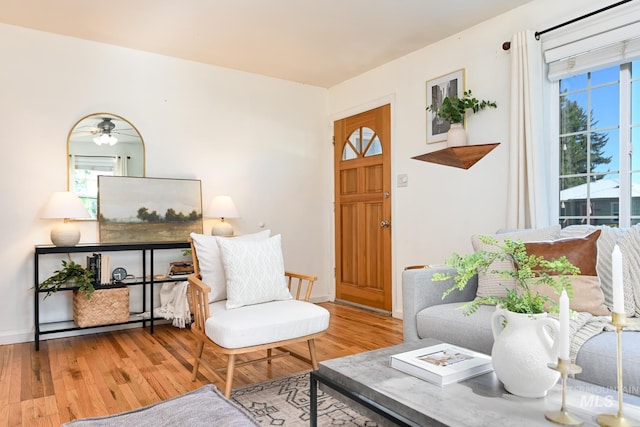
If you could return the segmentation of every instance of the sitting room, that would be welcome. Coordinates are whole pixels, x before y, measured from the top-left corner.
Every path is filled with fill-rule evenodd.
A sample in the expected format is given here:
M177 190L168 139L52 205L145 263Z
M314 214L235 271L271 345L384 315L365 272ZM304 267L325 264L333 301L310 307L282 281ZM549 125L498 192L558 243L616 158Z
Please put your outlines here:
M490 0L482 2L370 1L192 2L176 5L146 0L100 4L85 1L1 0L0 25L3 137L15 159L3 166L4 223L0 315L0 425L146 425L196 424L225 413L223 425L501 425L517 420L519 425L633 425L640 417L640 267L640 161L640 117L637 112L640 48L640 8L636 1L568 0ZM506 299L519 284L542 278L553 290L544 301L545 326L539 361L550 385L529 393L503 379L501 367L440 386L390 367L392 356L443 344L489 356L508 333ZM537 264L525 278L514 255L503 273L474 267L469 279L444 297L462 271L453 254L473 263L488 245L479 236L494 236L498 245L521 239L526 250L550 259L565 255L581 272L548 273L559 264ZM80 271L80 278L46 281L70 265ZM199 399L209 399L217 409L198 418ZM465 316L459 306L486 297L475 313ZM529 361L514 368L521 383ZM106 304L90 312L90 301ZM308 282L298 292L296 280Z

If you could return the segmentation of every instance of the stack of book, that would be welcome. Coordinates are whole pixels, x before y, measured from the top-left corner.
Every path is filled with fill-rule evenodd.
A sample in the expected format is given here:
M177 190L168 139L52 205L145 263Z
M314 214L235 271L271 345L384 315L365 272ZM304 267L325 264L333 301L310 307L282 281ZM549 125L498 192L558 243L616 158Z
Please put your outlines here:
M441 386L460 381L489 372L493 370L490 356L445 343L435 345L390 356L390 366L401 371Z
M188 275L193 274L194 270L193 263L186 261L180 261L176 262L171 262L169 270L167 276L174 279L179 278L186 278Z
M97 253L92 254L94 255L87 256L87 269L94 273L93 280L93 286L107 285L111 283L110 273L111 269L110 260L110 256Z

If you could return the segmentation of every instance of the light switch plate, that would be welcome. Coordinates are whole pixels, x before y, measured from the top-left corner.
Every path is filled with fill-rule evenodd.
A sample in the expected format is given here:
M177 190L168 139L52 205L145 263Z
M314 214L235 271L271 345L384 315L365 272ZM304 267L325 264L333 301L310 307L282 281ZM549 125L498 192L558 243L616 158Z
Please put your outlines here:
M408 175L406 174L399 174L397 177L397 187L407 187L408 185Z

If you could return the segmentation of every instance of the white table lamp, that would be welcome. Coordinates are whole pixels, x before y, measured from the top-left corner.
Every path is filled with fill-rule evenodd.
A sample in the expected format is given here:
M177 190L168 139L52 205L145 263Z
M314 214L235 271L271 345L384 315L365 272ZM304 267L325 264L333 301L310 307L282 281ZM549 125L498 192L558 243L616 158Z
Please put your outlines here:
M221 236L230 236L234 233L233 228L229 223L225 222L225 218L238 218L239 214L231 197L227 196L215 196L210 204L206 215L210 217L220 218L220 221L213 224L211 232L212 235Z
M77 245L80 239L80 231L77 226L69 221L70 219L91 218L90 214L84 206L77 195L71 192L54 192L50 197L41 214L41 219L63 219L63 222L53 227L50 234L51 241L56 246L73 246Z

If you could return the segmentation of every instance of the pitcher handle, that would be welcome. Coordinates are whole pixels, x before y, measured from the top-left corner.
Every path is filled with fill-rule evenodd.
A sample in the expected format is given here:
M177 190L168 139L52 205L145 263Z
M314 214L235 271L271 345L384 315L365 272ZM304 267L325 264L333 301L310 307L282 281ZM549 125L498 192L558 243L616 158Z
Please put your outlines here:
M491 322L492 331L494 339L495 340L498 335L503 331L505 327L504 324L506 320L506 316L504 315L505 309L496 306L496 309L492 315Z
M543 319L539 323L538 333L550 359L552 360L556 360L558 356L559 346L559 321L548 317Z

